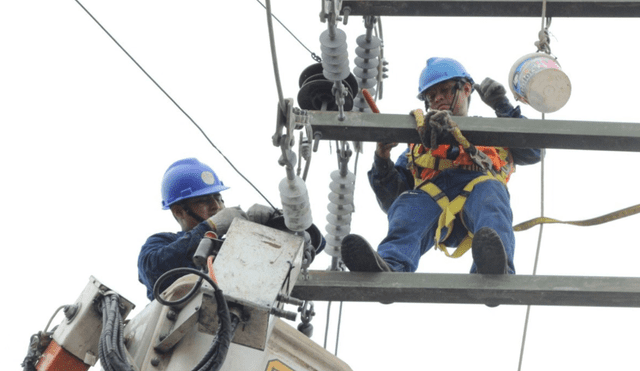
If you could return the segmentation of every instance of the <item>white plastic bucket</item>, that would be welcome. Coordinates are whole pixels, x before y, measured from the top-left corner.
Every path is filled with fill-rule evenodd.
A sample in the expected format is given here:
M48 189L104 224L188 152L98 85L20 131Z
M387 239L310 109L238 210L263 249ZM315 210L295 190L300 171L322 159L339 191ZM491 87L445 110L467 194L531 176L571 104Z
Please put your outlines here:
M571 84L569 78L562 70L557 60L547 54L539 53L533 53L522 57L512 67L509 74L509 85L516 99L529 105L539 112L546 113L555 112L564 106L567 102L571 93Z

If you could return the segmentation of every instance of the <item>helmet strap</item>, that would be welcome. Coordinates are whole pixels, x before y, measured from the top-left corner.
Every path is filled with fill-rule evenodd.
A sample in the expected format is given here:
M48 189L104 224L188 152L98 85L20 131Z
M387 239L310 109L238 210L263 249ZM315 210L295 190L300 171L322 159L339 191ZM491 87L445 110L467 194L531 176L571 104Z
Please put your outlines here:
M205 219L199 215L189 208L186 202L184 202L180 204L180 205L186 213L194 219L199 223L203 222Z
M464 85L464 81L460 79L461 80L457 80L453 87L454 96L451 107L451 111L453 114L453 109L455 109L459 97L459 93L461 89Z

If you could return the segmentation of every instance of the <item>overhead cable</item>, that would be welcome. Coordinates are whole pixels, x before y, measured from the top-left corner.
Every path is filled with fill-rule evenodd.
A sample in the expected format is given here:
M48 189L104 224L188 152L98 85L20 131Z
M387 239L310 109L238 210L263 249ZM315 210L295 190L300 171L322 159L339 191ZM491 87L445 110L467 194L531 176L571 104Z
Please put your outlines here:
M310 53L312 59L316 61L317 62L321 62L322 60L318 55L313 52L303 43L296 37L296 35L289 30L275 15L271 13L271 17L273 17L294 39ZM263 8L267 9L267 8L260 0L256 0L259 4L263 6Z
M271 206L275 209L275 207L258 189L255 185L244 176L222 152L210 139L203 130L180 105L156 82L147 72L124 48L102 25L80 2L79 0L75 0L78 4L96 23L116 44L139 68L165 95L193 124L201 133L210 144L224 159L233 169L238 174Z

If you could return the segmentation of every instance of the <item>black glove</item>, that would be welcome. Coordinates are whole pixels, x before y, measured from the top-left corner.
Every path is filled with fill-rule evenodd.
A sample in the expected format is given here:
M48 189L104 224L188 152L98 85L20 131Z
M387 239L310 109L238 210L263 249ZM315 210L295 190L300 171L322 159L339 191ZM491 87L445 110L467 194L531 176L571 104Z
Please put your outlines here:
M481 84L475 84L474 88L477 90L483 102L493 109L497 111L502 109L505 105L505 104L512 108L506 95L506 90L503 85L489 78L485 78Z

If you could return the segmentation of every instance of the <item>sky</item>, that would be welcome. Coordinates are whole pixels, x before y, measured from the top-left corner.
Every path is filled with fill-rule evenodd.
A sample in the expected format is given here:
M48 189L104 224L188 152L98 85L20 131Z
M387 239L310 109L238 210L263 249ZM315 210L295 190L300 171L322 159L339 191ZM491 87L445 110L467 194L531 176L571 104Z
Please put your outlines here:
M144 286L137 281L137 256L141 245L153 233L179 230L170 212L161 210L160 182L165 169L178 158L195 157L211 166L230 189L223 194L227 205L246 208L265 201L223 158L174 104L162 93L74 1L1 2L0 7L0 123L0 162L2 169L4 267L0 274L8 297L1 310L10 334L1 338L2 369L17 369L25 356L30 335L42 330L58 306L75 302L92 275L136 305L132 317L147 305ZM272 145L278 102L264 7L252 0L230 2L121 0L105 1L85 0L83 4L206 133L220 150L273 204L280 204L277 184L287 175L278 163L280 150ZM487 307L483 305L347 303L343 305L337 355L355 370L408 369L517 369L527 306ZM390 67L378 108L384 113L405 114L423 104L416 99L418 76L430 56L457 58L478 82L489 76L506 86L509 69L521 56L534 52L541 18L485 18L383 17L384 53ZM640 24L632 19L556 19L551 22L551 50L572 82L572 95L565 107L545 117L554 120L638 122L635 88L640 81L634 67L639 57L634 39L640 32ZM536 306L532 308L521 370L607 369L628 370L638 366L638 309ZM579 220L595 217L639 203L637 165L640 154L613 151L547 150L544 166L544 215L563 220ZM537 275L637 277L638 245L636 231L640 217L636 216L594 227L551 225L543 229ZM386 235L387 221L367 183L366 174L371 165L375 143L366 143L358 159L352 232L365 236L374 246ZM273 1L272 12L312 51L320 55L319 35L328 27L318 19L320 1ZM314 62L307 51L278 24L274 23L279 75L285 98L297 99L299 74ZM314 222L324 231L331 171L337 169L334 144L322 142L313 157L307 182ZM541 215L541 164L518 167L509 184L515 223ZM466 273L472 264L470 254L454 260L431 250L420 260L419 273ZM539 228L516 233L516 271L532 275ZM365 32L361 17L350 17L347 25L339 25L347 34L352 69L357 37ZM328 304L316 301L313 340L323 345ZM327 346L333 353L336 343L338 304L331 305ZM492 117L493 113L474 94L469 115ZM330 256L321 253L310 268L324 270L330 265ZM523 115L537 120L541 113L521 104ZM354 170L355 155L348 166Z

